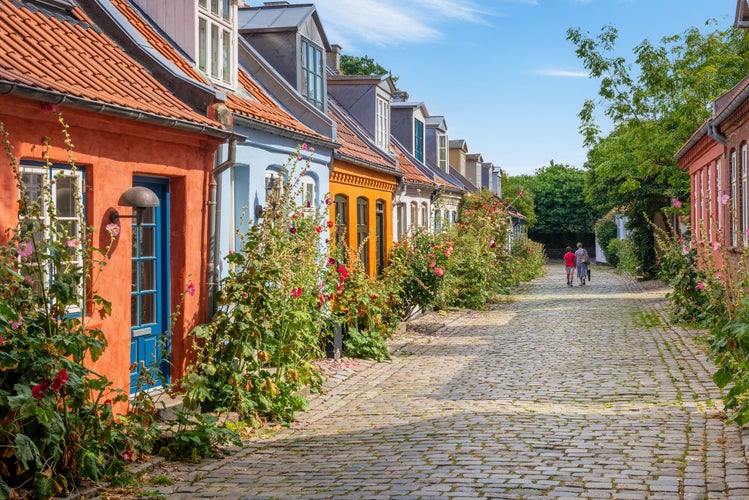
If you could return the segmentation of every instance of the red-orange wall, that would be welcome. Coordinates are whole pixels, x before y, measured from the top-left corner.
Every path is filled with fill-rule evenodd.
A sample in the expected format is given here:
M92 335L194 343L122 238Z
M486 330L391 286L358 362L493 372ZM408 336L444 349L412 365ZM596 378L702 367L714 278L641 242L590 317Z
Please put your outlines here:
M337 195L344 195L348 200L347 225L346 236L350 247L357 250L357 210L356 203L358 198L362 197L368 199L369 243L369 260L367 264L367 273L373 276L376 270L375 231L376 209L376 201L380 200L384 201L385 219L384 229L385 253L385 265L392 247L392 204L393 194L397 185L395 176L383 173L340 160L335 158L329 182L329 187L332 199ZM330 220L335 222L335 207L331 206Z
M208 173L212 167L215 152L220 140L193 133L155 126L98 113L60 106L63 118L68 123L75 159L79 168L86 169L86 224L95 228L94 244L103 248L110 239L104 227L109 223L109 211L115 207L123 214L130 214L131 208L116 206L121 194L132 185L133 176L155 176L169 179L170 205L170 298L172 311L178 303L187 283L193 281L198 288L194 296L187 295L172 333L172 381L183 374L186 363L186 335L193 326L205 321L207 248L207 209ZM130 219L121 219L121 232L110 253L107 263L94 278L93 289L112 304L112 316L101 320L95 311L89 311L86 319L90 325L101 327L108 339L108 349L92 368L110 377L117 387L127 392L129 387L130 341L131 243ZM42 109L41 103L3 95L0 99L0 119L9 135L15 158L42 160L42 138L47 135L51 140L50 160L55 163L68 163L68 155L56 114ZM0 243L4 243L6 228L15 226L17 219L17 188L7 155L2 154L0 165Z
M725 230L728 217L728 208L721 205L721 196L730 190L730 179L727 179L727 171L723 145L708 136L704 136L679 160L679 167L689 172L690 178L691 207L690 222L692 229L694 243L700 246L700 251L711 251L716 267L722 267L722 254L721 249L713 250L713 243L726 244L730 239ZM718 169L720 169L721 191L718 191ZM706 193L703 201L702 192ZM702 186L703 178L706 185Z

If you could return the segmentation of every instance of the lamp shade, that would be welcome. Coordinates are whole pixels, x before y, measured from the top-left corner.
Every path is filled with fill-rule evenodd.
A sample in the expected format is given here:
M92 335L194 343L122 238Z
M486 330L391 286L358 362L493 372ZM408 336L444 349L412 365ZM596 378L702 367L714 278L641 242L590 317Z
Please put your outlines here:
M159 206L159 200L156 194L151 190L145 187L140 186L136 186L130 188L123 193L120 198L118 204L122 206L127 206L137 208L146 208Z

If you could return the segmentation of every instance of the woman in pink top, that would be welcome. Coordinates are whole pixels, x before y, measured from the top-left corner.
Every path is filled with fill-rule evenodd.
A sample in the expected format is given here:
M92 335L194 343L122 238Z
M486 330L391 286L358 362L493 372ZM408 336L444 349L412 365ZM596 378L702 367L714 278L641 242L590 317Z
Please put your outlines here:
M564 255L564 259L565 263L567 278L567 286L573 286L574 273L576 265L576 257L569 246L568 246Z

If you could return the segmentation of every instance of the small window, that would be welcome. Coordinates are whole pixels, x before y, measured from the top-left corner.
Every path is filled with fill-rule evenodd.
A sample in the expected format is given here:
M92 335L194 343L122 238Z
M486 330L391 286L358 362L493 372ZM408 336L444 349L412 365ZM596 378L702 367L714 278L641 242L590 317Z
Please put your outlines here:
M346 244L346 239L348 219L348 200L345 196L337 195L335 197L335 210L334 208L335 219L334 223L335 227L335 240L336 244Z
M234 8L230 0L210 0L210 6L206 0L200 0L198 14L198 53L197 60L199 69L208 75L212 79L227 86L232 87L235 66L234 61L235 55L233 50L234 24Z
M414 151L413 153L415 158L423 162L424 158L424 123L418 119L414 119Z
M59 238L71 248L82 248L83 230L80 223L83 217L83 172L60 166L48 167L37 162L23 162L20 167L23 184L30 203L39 207L30 220L27 215L26 220L36 221L30 226L35 228L32 232L22 236L30 243L47 241L53 238ZM50 267L44 270L44 278L47 283L54 281L56 275L67 271ZM79 269L83 266L83 256L81 251L76 251L69 265ZM54 203L55 215L53 221L50 214L48 203ZM68 313L77 313L81 311L82 304ZM78 296L83 297L82 284L79 284ZM51 233L53 223L57 225Z
M418 206L416 202L411 202L410 209L410 227L414 228L418 226Z
M303 38L301 60L302 86L301 93L310 103L320 110L324 110L325 83L323 57L322 50L311 42Z
M375 132L376 145L381 149L387 151L389 148L390 126L390 107L388 101L380 97L376 97L376 134Z
M301 204L304 211L314 211L317 204L316 187L316 183L314 179L308 176L304 176L300 181L301 187Z
M448 157L447 138L445 134L438 134L438 165L441 170L447 172L448 170Z
M421 207L421 226L425 228L429 228L429 220L428 213L429 215L428 207L426 203L423 203Z

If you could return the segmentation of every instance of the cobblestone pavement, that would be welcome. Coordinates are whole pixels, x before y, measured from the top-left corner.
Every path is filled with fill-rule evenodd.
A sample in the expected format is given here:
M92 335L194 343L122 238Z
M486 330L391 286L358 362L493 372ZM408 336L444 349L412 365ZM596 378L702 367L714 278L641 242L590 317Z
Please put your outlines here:
M395 346L393 361L384 363L358 362L343 368L331 380L329 392L312 400L310 410L298 415L297 425L264 438L256 438L230 456L196 465L179 464L156 468L151 474L165 474L178 479L176 484L157 488L172 498L552 498L685 499L749 498L749 477L740 428L725 425L720 393L711 381L712 368L698 342L701 332L669 327L662 318L665 287L643 287L608 270L595 267L588 287L566 287L562 265L550 265L546 276L523 286L508 300L485 312L449 312L431 332L412 334Z

